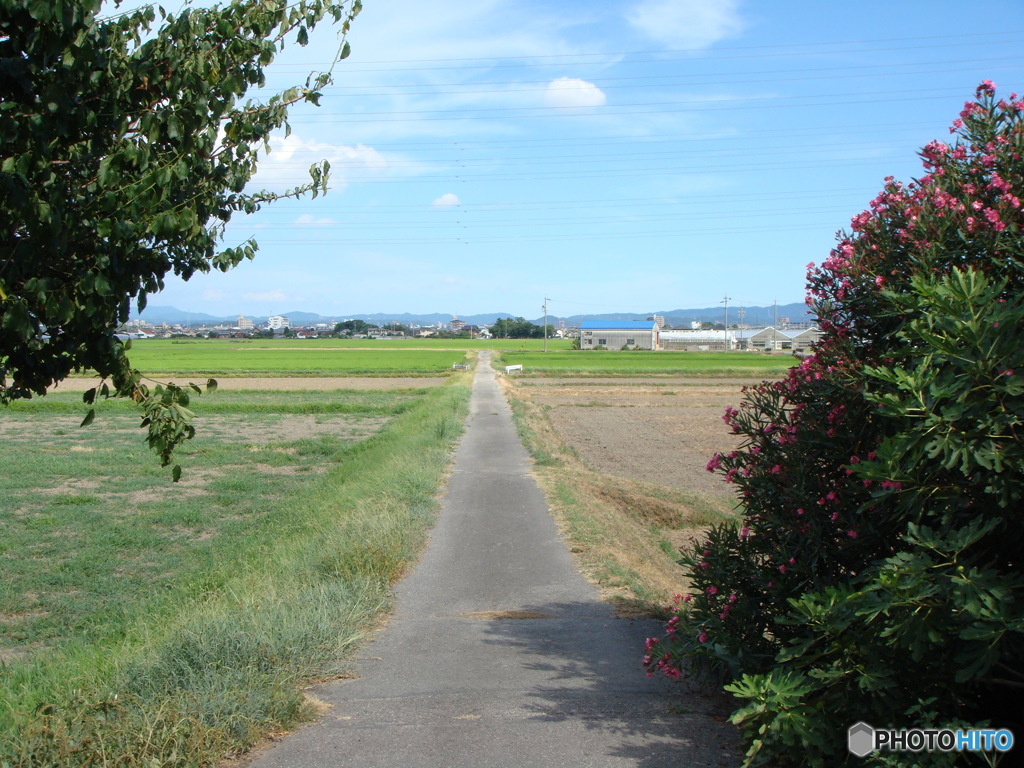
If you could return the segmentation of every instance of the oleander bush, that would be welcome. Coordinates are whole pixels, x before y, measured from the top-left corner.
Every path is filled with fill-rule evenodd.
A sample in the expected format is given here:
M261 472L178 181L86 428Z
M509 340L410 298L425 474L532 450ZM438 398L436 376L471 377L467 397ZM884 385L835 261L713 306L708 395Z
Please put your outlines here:
M698 671L714 675L743 703L733 716L746 738L746 766L827 766L865 763L847 752L846 729L859 719L879 727L990 725L1009 728L1024 739L1024 509L1024 291L1024 100L996 98L994 84L985 80L952 126L953 144L932 141L921 152L925 175L906 185L889 178L869 209L856 216L824 264L808 269L808 301L818 317L824 335L814 354L780 380L748 388L738 409L728 409L724 420L743 440L738 451L713 457L707 468L734 484L743 504L742 523L712 526L705 541L682 555L693 579L661 638L648 640L647 669L674 675ZM950 765L983 760L978 754L934 753L878 755L883 764Z

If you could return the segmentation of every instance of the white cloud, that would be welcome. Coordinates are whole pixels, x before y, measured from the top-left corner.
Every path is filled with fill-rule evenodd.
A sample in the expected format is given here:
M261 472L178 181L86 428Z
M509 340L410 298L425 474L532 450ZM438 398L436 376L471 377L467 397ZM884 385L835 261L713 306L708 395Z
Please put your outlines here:
M324 217L317 218L310 214L301 214L293 223L298 226L322 226L338 224L336 220Z
M579 107L592 107L601 106L606 103L606 96L602 90L592 83L576 78L561 77L554 80L549 84L544 94L544 101L548 106L564 108Z
M215 301L224 299L226 294L222 291L213 289L209 289L204 291L202 295L204 300Z
M271 151L261 156L258 172L251 186L278 192L308 183L310 166L324 160L331 164L329 187L334 190L344 189L352 180L383 175L389 170L390 160L376 149L360 143L354 146L332 144L314 140L305 140L293 133L288 136L272 136L270 140Z
M448 208L460 206L461 202L457 195L453 193L446 193L435 199L432 203L433 206L439 208Z
M707 48L721 40L738 34L744 29L745 24L739 13L740 0L641 0L627 16L628 21L638 30L649 37L676 49Z
M243 293L242 298L248 301L275 302L280 302L288 299L288 297L283 293L279 291L267 291L269 292L253 293Z

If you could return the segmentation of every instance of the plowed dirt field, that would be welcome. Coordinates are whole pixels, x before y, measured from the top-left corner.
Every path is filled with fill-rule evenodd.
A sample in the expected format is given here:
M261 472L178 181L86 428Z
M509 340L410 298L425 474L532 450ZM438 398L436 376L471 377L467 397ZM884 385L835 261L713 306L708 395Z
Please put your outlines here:
M562 439L573 448L588 467L602 473L646 481L726 499L734 498L735 489L722 481L721 476L706 472L706 464L715 452L729 452L739 444L721 418L727 406L737 406L741 399L741 388L758 380L734 379L699 379L691 377L660 377L651 379L632 378L616 379L544 378L516 380L517 393L544 408Z

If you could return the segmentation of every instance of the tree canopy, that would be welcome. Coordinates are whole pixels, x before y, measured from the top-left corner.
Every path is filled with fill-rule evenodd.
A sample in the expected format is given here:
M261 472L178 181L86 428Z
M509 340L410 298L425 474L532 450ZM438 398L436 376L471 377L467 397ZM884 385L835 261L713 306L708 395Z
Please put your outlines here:
M251 89L265 86L265 69L286 44L306 45L310 31L323 21L339 22L343 36L360 8L360 0L331 1L237 0L208 8L186 8L174 15L152 6L100 18L101 0L0 0L0 403L42 394L74 371L96 370L102 382L86 396L87 403L106 396L130 397L142 406L150 444L168 465L175 447L191 435L187 391L173 385L147 386L114 332L128 318L133 302L141 311L170 273L187 280L197 272L226 271L256 253L255 241L222 245L226 225L235 213L251 213L278 198L326 192L328 163L313 165L308 183L284 193L245 190L257 169L258 153L276 129L288 130L288 108L299 101L318 103L336 61L349 55L345 41L328 69L264 101L242 100Z
M498 318L490 329L492 336L500 338L544 338L544 327L535 324L520 317L513 318ZM552 326L548 325L549 335L551 335Z

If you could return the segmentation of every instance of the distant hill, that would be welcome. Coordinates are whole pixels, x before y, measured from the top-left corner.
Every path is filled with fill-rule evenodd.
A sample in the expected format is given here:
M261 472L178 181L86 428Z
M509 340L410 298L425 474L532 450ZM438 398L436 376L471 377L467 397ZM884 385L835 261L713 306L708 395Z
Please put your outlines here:
M577 315L561 318L570 326L589 321L634 320L643 320L655 315L664 317L666 324L674 327L688 326L692 321L722 323L725 319L725 307L721 305L716 307L664 310L642 313L620 313ZM728 309L730 325L741 322L751 326L772 325L776 318L787 318L793 322L805 322L813 319L813 315L803 302L776 305L748 306L730 305ZM543 322L543 317L532 321L539 324Z
M139 315L133 311L132 316L141 318L148 322L155 324L166 323L170 325L184 324L218 323L227 319L220 317L199 312L192 312L184 311L172 306L149 306ZM237 319L236 315L232 320Z
M549 315L548 322L555 325L560 321L571 327L586 321L619 320L643 320L653 315L663 316L667 324L674 327L687 326L692 322L722 322L724 318L724 306L702 308L661 310L645 313L615 313L576 315L561 317ZM312 325L318 323L331 323L349 319L359 319L374 325L398 324L425 326L447 325L453 318L452 314L442 313L419 314L409 313L379 313L325 316L314 313L297 311L279 313L289 319L293 325ZM777 306L729 307L729 324L741 322L739 312L743 311L742 322L752 326L773 324L775 318L788 318L794 322L805 321L813 317L804 303L791 303ZM207 324L235 323L237 315L217 316L205 313L184 311L172 306L148 306L140 317L149 323L186 324L196 325ZM500 318L516 316L509 313L496 312L471 315L460 315L459 319L471 325L490 325ZM267 316L248 316L257 324L266 322ZM543 323L543 316L530 321L539 325Z

